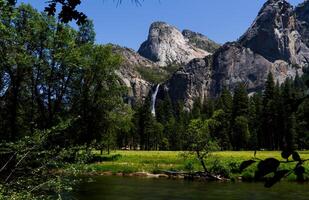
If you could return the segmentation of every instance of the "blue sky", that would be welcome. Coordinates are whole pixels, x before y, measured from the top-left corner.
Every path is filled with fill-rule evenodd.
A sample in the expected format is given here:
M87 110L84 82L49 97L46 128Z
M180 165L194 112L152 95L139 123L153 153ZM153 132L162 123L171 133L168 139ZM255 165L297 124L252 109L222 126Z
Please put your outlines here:
M141 44L147 37L149 26L153 21L164 21L181 29L189 29L203 34L217 42L222 44L228 41L233 41L242 35L251 24L262 6L267 0L143 0L141 7L131 3L131 0L123 0L123 3L117 7L117 5L114 0L83 0L82 5L78 8L94 21L95 28L97 36L95 41L100 44L113 43L132 48L137 50ZM39 10L43 12L46 0L20 0L20 2L29 3ZM295 6L304 0L289 0L290 3Z

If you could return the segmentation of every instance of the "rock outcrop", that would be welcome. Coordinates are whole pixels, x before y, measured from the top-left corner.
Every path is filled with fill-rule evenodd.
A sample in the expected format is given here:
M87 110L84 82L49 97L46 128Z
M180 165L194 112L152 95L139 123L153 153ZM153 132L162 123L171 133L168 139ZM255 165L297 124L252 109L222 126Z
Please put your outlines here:
M188 43L197 48L202 49L210 53L215 53L220 47L220 45L210 39L202 34L185 29L185 30L182 31L183 36L190 41Z
M191 60L195 58L202 58L210 54L210 53L206 51L196 47L190 44L189 40L185 38L181 32L175 27L163 22L155 22L150 26L148 38L141 46L137 52L144 57L149 59L156 63L160 66L177 65L186 64Z
M309 0L305 0L302 4L298 5L295 9L295 13L297 18L298 24L298 30L301 35L303 40L309 48Z
M182 100L186 109L188 110L192 109L194 101L198 99L203 102L205 98L214 98L218 96L224 87L228 88L231 92L241 82L246 84L249 93L263 90L268 73L272 72L277 81L281 83L288 78L292 78L296 76L297 69L293 68L293 66L282 60L278 60L273 63L269 61L261 55L254 53L251 49L244 47L237 43L228 43L223 46L213 55L208 56L202 59L194 59L185 66L181 68L165 83L163 88L167 91L172 101L175 103Z
M168 65L179 66L179 69L167 80L161 84L159 93L164 94L168 93L172 101L176 103L180 101L184 102L185 108L191 109L195 100L199 99L202 101L206 98L218 97L223 87L226 87L233 91L237 85L241 82L246 84L249 93L263 90L268 73L272 72L276 81L280 83L284 82L288 78L294 78L297 74L302 75L302 69L309 65L309 0L307 0L294 9L291 5L284 0L268 0L263 6L250 28L237 41L220 46L201 34L186 30L180 32L177 28L162 22L156 22L151 25L148 38L141 46L137 53L130 49L122 48L118 48L118 52L126 59L118 73L124 83L131 89L130 96L136 99L142 100L152 92L151 88L154 88L155 82L147 81L138 70L140 68L161 71L166 75L169 70Z
M123 60L121 65L117 73L123 85L125 85L128 89L128 97L127 97L129 102L141 101L142 102L148 95L152 87L152 83L149 82L144 79L138 71L139 66L140 67L149 68L156 68L157 66L151 61L141 56L133 50L128 48L122 47L115 45L113 45L113 52L114 52L122 56Z
M303 39L298 31L299 30L296 16L293 7L289 3L284 0L268 0L263 6L254 22L244 35L240 38L239 43L244 46L261 55L271 62L275 62L277 60L283 60L294 65L304 66L308 63L309 53L309 49L303 41ZM306 14L299 14L299 17L305 19ZM303 10L299 8L299 13Z
M269 72L272 72L276 81L280 83L284 82L288 78L294 78L297 74L302 74L302 68L308 66L309 56L309 50L308 45L309 37L309 2L308 0L299 6L294 10L290 4L283 0L268 0L261 9L252 25L238 41L231 43L227 43L220 48L212 55L208 56L206 60L201 59L193 61L175 73L170 80L165 83L165 87L174 102L180 99L185 102L185 107L190 110L193 105L193 100L198 98L202 99L206 97L217 97L224 86L233 91L240 82L246 84L249 93L253 92L262 91Z
M188 109L188 110L192 108L194 102L198 97L202 101L209 96L209 92L210 86L212 79L211 80L212 68L212 56L208 56L204 58L197 58L192 60L188 64L181 68L175 73L173 75L161 88L165 89L171 98L172 102L176 103L180 101L184 102L184 107Z
M246 84L249 93L263 90L266 79L269 72L273 74L275 79L280 83L284 82L285 78L293 78L296 74L297 68L293 68L293 66L282 60L277 60L273 63L262 56L254 52L249 48L244 47L237 43L227 43L218 51L216 53L213 58L213 66L212 83L209 90L212 97L218 96L221 90L225 87L233 91L237 85L241 82Z

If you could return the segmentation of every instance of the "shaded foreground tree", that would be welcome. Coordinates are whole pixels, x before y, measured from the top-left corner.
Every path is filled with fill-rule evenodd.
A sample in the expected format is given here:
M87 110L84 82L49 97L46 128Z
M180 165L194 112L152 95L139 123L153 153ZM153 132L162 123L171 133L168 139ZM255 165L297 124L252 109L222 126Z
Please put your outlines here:
M48 179L52 180L56 185L62 182L62 176L57 178L49 172L68 163L86 163L92 161L92 149L105 142L110 146L116 133L128 131L131 109L123 103L123 99L126 89L120 85L115 71L121 62L121 57L112 53L110 46L94 45L94 34L91 22L83 24L78 31L58 21L53 17L39 13L29 5L21 5L16 7L9 1L0 1L0 155L0 195L7 197L20 194L19 199L28 199L35 194L41 195L53 193L45 191Z
M77 24L79 25L83 24L87 22L87 15L80 11L79 12L77 8L82 2L82 0L49 0L45 10L49 15L54 16L56 15L57 11L57 5L60 5L61 9L58 14L58 17L62 23L67 23L73 20L76 20ZM132 2L136 4L137 5L141 5L140 0L129 0ZM124 0L116 0L117 4L117 5L121 4Z
M220 177L213 174L208 170L205 163L205 159L209 156L212 151L218 150L218 146L216 144L211 138L210 136L209 121L204 121L200 119L195 119L190 121L188 128L187 134L188 150L197 155L196 156L196 157L199 161L204 171L201 173L197 173L200 177L204 177L204 178L212 180L218 180L222 179Z
M87 23L88 19L87 15L84 13L78 10L78 6L82 3L84 3L83 0L47 0L46 2L47 4L45 8L45 12L50 16L54 16L57 15L60 22L67 23L71 21L75 20L78 25L81 25ZM0 3L1 5L3 2L7 2L7 6L15 6L17 2L17 0L1 0ZM130 2L134 3L139 6L143 0L130 0ZM125 0L114 0L112 1L116 2L117 6L121 4ZM60 7L60 10L57 11L57 7Z
M240 171L244 170L251 165L257 162L257 169L255 172L255 177L254 177L256 181L261 181L261 180L265 182L264 186L268 188L272 187L273 186L281 180L286 177L293 173L296 175L298 181L304 181L305 168L303 166L305 162L309 161L309 159L301 159L300 155L295 151L289 150L284 150L286 151L282 151L281 155L284 160L280 160L273 158L269 158L262 160L256 157L256 153L255 152L254 159L245 161L241 163L240 167ZM290 169L285 169L284 165L290 163L295 163L295 164L294 168ZM291 156L292 160L288 160Z

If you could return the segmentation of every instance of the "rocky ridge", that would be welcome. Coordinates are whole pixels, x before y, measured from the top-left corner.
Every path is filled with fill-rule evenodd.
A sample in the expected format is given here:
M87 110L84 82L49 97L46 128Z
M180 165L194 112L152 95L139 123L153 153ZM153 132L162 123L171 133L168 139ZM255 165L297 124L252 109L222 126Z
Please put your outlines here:
M150 26L148 38L141 46L138 51L139 54L148 59L151 60L160 66L177 65L186 64L191 60L195 58L202 58L210 54L210 53L193 45L190 44L189 40L185 38L183 34L175 27L163 22L155 22Z
M246 32L242 35L238 41L227 43L221 47L204 36L189 30L185 30L181 32L175 27L162 22L156 22L151 25L148 38L141 46L138 53L131 50L122 52L127 59L126 63L119 72L125 78L123 78L132 89L132 95L136 98L145 98L155 85L152 81L145 81L137 69L137 66L147 69L165 70L170 65L175 65L180 67L168 80L161 84L159 93L168 93L173 102L183 101L187 109L191 109L195 100L198 99L213 98L219 95L223 87L228 87L232 92L240 82L244 82L248 88L248 92L255 92L263 90L266 79L269 72L273 73L275 80L281 83L288 77L293 78L297 74L302 74L302 69L309 66L309 0L307 0L294 9L291 5L284 0L268 0L259 12L255 20Z
M268 0L259 12L257 17L251 26L239 40L231 43L227 43L220 48L212 55L207 58L210 62L195 61L194 69L191 68L192 63L190 63L175 73L170 80L167 81L164 88L169 92L172 100L184 101L187 109L191 109L193 105L194 99L213 98L219 95L223 87L228 87L232 92L241 81L246 84L249 93L263 90L268 73L272 72L277 82L282 83L287 78L294 78L297 74L302 74L302 69L308 66L309 54L307 43L308 39L308 24L309 12L307 12L309 7L308 0L295 9L288 3L283 0ZM182 83L181 87L176 87L177 83ZM202 81L208 84L198 84Z
M187 39L188 39L189 44L190 44L195 47L206 51L212 54L216 52L220 47L220 45L210 39L202 34L185 29L185 30L182 31L182 35Z

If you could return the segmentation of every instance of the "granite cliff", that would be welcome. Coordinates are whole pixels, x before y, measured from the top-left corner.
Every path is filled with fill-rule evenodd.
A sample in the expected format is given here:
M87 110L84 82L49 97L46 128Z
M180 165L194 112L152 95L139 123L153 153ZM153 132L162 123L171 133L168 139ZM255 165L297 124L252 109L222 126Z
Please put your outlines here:
M126 60L119 72L120 77L131 90L130 96L136 99L144 99L152 91L156 84L161 83L160 92L168 93L173 102L183 101L187 109L191 109L196 99L214 98L219 95L223 87L228 87L232 92L240 82L246 83L249 93L263 90L268 73L272 72L276 81L282 83L287 78L293 78L309 65L309 0L305 1L295 8L284 0L268 0L262 7L253 23L243 35L236 42L229 42L221 46L201 34L188 30L179 31L176 27L163 22L155 22L150 26L148 38L140 47L137 53L132 50L122 48L121 53ZM143 69L143 71L154 72L159 76L164 77L158 81L153 81L145 76L139 69ZM174 66L173 71L168 67Z

